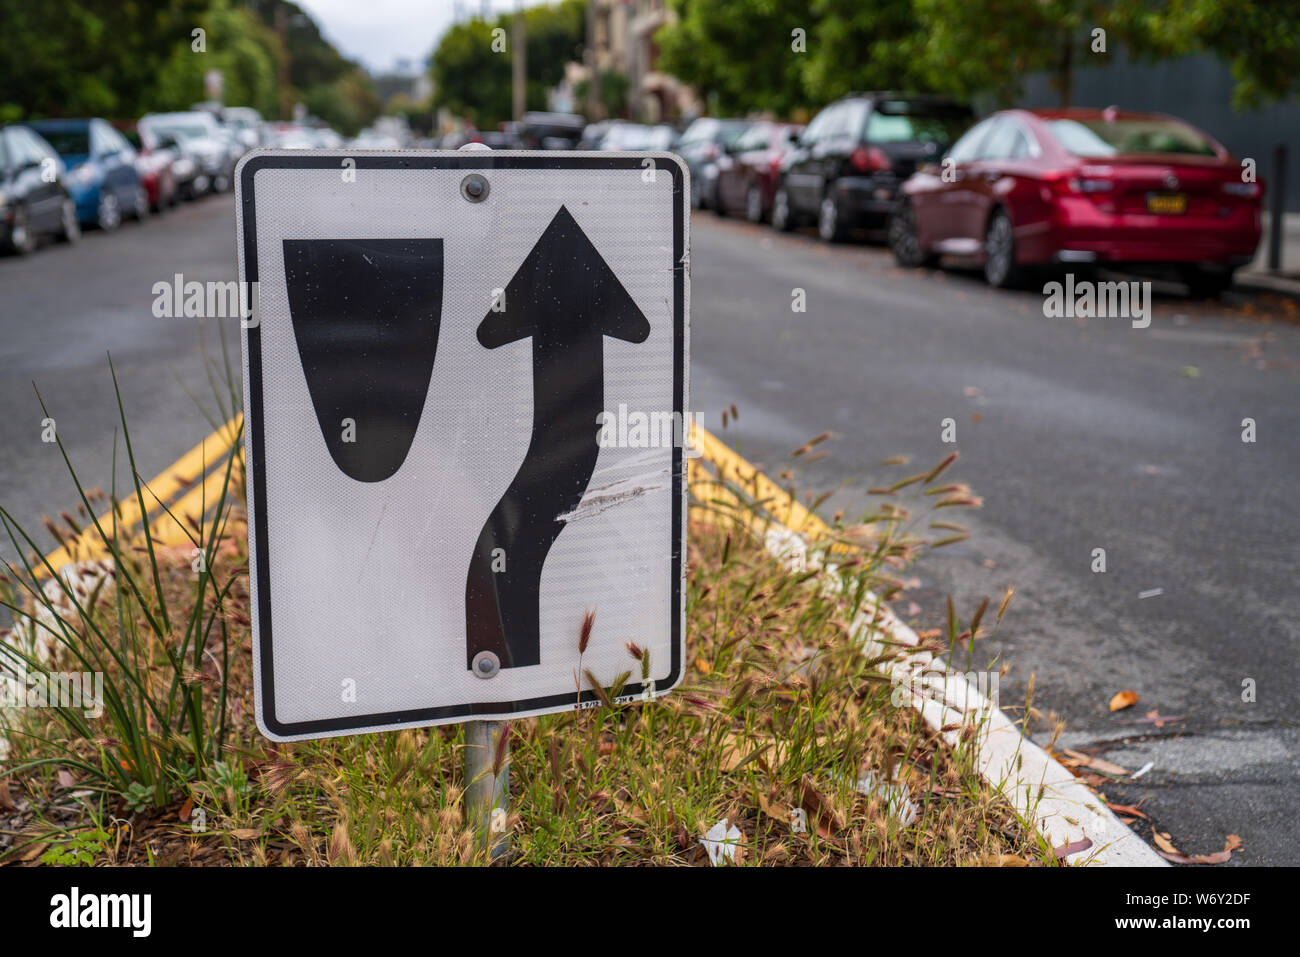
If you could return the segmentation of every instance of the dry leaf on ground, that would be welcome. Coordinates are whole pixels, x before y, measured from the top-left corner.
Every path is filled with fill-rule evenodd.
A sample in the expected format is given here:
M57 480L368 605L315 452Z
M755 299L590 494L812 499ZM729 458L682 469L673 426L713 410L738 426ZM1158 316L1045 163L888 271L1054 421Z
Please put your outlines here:
M1114 695L1109 702L1109 710L1113 712L1125 709L1137 703L1139 699L1138 695L1135 691L1129 690L1122 690Z

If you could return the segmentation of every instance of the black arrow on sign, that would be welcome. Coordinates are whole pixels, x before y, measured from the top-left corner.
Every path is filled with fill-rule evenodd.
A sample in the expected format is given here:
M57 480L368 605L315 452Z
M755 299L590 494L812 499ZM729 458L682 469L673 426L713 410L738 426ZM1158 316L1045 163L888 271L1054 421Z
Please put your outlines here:
M495 652L503 668L540 664L539 607L541 574L548 552L566 525L562 516L578 507L598 460L598 416L604 409L603 336L640 344L649 337L649 322L566 208L562 206L505 289L504 310L489 312L476 331L480 344L489 349L532 337L534 412L531 439L523 464L480 532L469 569L466 590L468 668L478 652Z

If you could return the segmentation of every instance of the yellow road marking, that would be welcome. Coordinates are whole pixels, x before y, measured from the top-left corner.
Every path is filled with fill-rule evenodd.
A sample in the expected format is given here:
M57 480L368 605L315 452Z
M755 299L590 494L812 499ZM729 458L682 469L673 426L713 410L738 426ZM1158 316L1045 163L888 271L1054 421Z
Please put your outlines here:
M160 501L167 503L178 516L184 514L178 509L184 502L189 513L201 506L202 489L212 481L211 477L196 487L195 483L213 464L224 460L239 433L242 417L240 412L218 429L206 437L151 481L143 485L146 517L162 516L156 527L175 529L175 524L162 508ZM64 546L56 549L45 556L45 562L56 571L73 561L98 559L105 555L104 544L92 523ZM139 501L134 495L119 502L118 533L133 531L141 520ZM107 533L114 523L111 509L98 517L99 524ZM213 473L217 476L216 495L209 492L207 502L216 503L225 469L218 469ZM184 535L168 532L166 545L184 541ZM173 507L170 501L185 489L189 489ZM37 566L38 575L46 575L45 566ZM151 524L151 534L156 526Z
M784 489L703 427L696 424L694 428L694 443L704 456L718 471L718 479L723 482L729 481L749 490L764 510L788 529L808 535L814 539L832 535L832 530L822 519L802 505ZM732 504L739 504L734 495L728 492Z
M830 528L822 519L802 505L784 489L702 426L694 425L693 443L717 472L717 478L709 474L694 460L688 460L688 479L695 488L698 502L715 504L739 517L760 536L766 524L759 511L744 502L725 483L731 483L747 490L766 513L786 527L816 539L833 534ZM150 520L150 534L161 545L181 545L197 534L189 520L203 521L206 508L218 501L225 478L225 468L218 468L207 474L213 464L224 461L242 425L242 413L237 414L187 452L145 486L146 514ZM72 561L100 558L105 554L104 545L91 525L72 541L45 556L49 566L57 570ZM132 532L140 522L139 504L133 496L120 502L119 532ZM708 509L697 504L690 509L697 518L707 516ZM98 517L105 530L112 526L111 511ZM167 502L171 515L159 503Z

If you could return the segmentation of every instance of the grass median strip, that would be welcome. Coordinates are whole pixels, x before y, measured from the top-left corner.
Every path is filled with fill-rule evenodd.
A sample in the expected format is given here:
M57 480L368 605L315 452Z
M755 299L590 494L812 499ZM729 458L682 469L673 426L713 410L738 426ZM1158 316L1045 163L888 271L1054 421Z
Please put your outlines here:
M838 595L829 596L810 573L769 553L756 533L771 525L771 502L810 528L815 516L715 455L692 463L687 595L688 674L680 690L658 701L617 703L620 686L605 688L601 707L511 722L510 864L950 864L1056 862L1054 855L1004 798L980 779L966 740L946 740L908 707L895 705L884 669L897 652L862 645L853 626L869 595L891 589L897 569L922 547L897 510L886 509L854 556L840 563ZM483 862L463 810L462 731L457 725L281 745L263 740L254 728L241 455L228 445L219 489L196 485L171 508L183 540L141 545L142 534L119 521L105 547L115 573L61 610L11 579L7 603L21 615L54 614L50 666L106 671L109 700L103 720L91 721L66 708L16 709L7 716L11 752L0 774L0 862L303 864L438 864ZM648 664L635 636L605 631L597 606L588 640L621 644L630 677ZM214 515L188 523L190 505ZM34 569L9 573L32 586ZM580 623L574 622L575 690ZM206 558L200 572L191 561L196 547Z

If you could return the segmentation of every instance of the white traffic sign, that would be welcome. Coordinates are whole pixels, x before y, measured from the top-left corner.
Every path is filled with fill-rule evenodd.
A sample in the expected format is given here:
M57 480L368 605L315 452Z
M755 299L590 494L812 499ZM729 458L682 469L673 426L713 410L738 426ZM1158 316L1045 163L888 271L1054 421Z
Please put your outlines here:
M286 740L566 710L598 700L586 671L605 689L626 675L625 698L665 693L682 679L684 645L683 603L688 326L686 172L671 154L256 151L242 161L237 176L241 280L256 285L257 312L243 333L251 589L259 728L270 738ZM649 655L649 682L627 648L629 641ZM579 654L579 636L587 612L595 616L586 650Z

